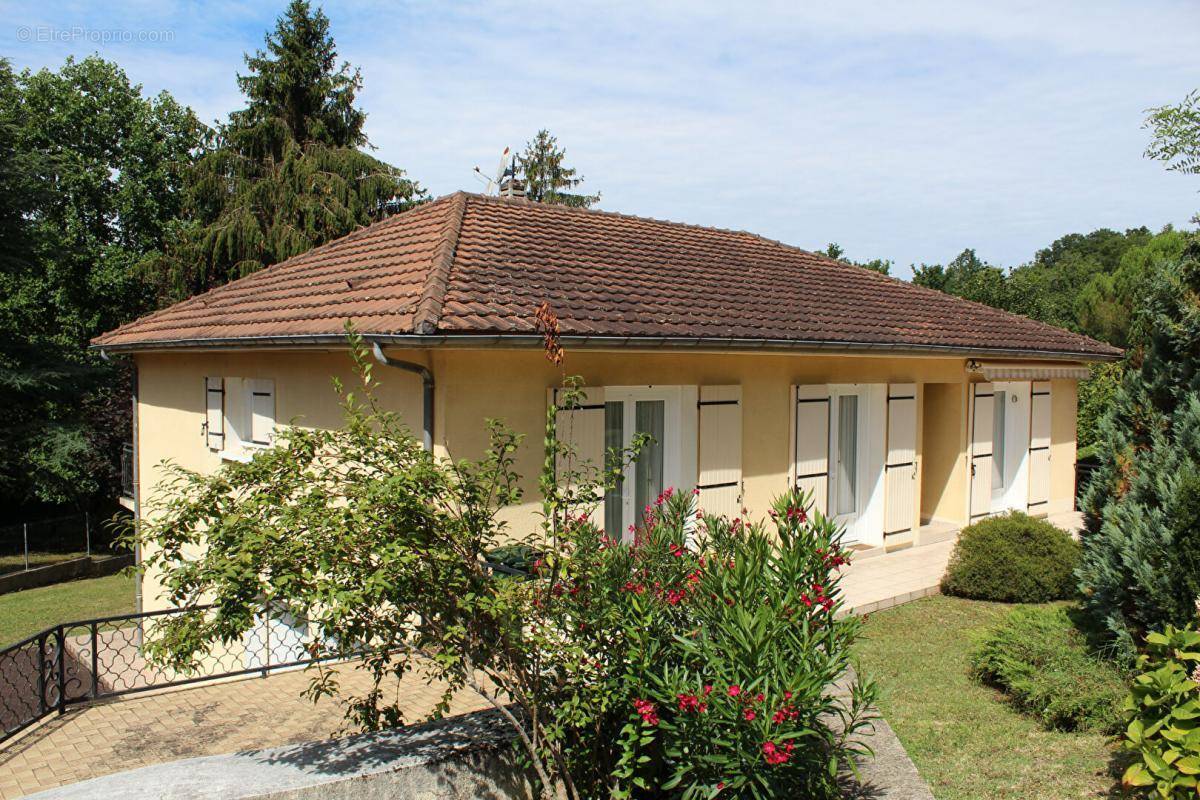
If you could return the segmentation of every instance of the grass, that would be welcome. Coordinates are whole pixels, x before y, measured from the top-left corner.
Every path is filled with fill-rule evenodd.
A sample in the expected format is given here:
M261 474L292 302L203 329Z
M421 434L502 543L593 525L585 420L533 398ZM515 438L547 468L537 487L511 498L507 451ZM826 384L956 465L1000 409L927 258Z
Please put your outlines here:
M67 582L0 595L0 647L6 646L58 623L133 612L134 608L134 581L132 577L120 573L108 576Z
M85 557L88 553L84 552L62 553L30 552L28 558L28 565L30 569L46 566L64 561ZM25 570L25 556L21 554L0 556L0 575Z
M864 673L877 680L881 688L880 708L938 800L1002 799L1043 800L1109 797L1116 784L1109 765L1116 749L1114 740L1099 734L1047 731L1035 720L1014 710L999 692L979 684L969 676L969 653L976 637L1012 610L1012 605L934 596L870 616L858 652Z

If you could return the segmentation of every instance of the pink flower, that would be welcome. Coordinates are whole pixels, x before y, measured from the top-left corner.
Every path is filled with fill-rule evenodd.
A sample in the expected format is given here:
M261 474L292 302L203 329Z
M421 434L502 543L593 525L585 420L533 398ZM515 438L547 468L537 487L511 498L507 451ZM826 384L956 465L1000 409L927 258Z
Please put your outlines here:
M729 697L738 697L741 693L741 687L738 685L729 685L727 692Z
M637 712L641 717L644 723L651 726L656 726L660 720L653 702L644 699L634 698L633 704Z

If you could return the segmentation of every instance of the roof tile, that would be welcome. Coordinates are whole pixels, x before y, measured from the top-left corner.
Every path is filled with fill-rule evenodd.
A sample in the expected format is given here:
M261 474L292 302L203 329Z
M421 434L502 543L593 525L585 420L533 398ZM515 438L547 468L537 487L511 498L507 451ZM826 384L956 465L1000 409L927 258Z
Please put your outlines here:
M356 231L299 256L127 324L93 340L97 346L130 349L215 340L338 335L348 319L364 334L534 334L533 310L547 300L558 314L564 336L718 338L989 351L999 349L1112 358L1121 351L1086 337L908 283L751 234L602 212L457 193Z

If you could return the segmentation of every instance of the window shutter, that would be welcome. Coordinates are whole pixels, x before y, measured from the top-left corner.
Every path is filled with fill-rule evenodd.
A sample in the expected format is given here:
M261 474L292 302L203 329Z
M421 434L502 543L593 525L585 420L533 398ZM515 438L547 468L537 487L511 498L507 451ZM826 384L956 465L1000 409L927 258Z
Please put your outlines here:
M564 408L560 390L550 389L548 400L558 406L555 434L559 441L568 447L573 464L569 465L561 454L556 463L556 470L559 476L565 475L571 465L577 471L590 472L589 466L602 471L605 461L605 408L602 388L583 389L583 398L572 409ZM603 497L601 493L595 498L596 504L591 513L592 523L603 528Z
M275 403L274 382L270 380L255 380L250 383L251 389L250 403L251 411L251 440L254 444L263 445L268 445L272 443L275 424Z
M1035 512L1042 511L1049 500L1050 482L1051 406L1051 384L1047 382L1034 382L1032 386L1031 399L1031 417L1029 459L1029 510Z
M224 379L220 377L205 377L206 418L204 428L206 436L206 442L209 449L218 451L223 449L225 436L224 425Z
M912 531L916 512L915 506L916 478L916 384L889 384L887 399L887 431L885 469L885 515L884 536Z
M742 503L742 471L741 467L742 441L741 386L736 385L724 386L699 386L698 413L698 470L699 508L707 513L740 518Z
M992 498L992 474L994 405L993 386L989 383L972 383L972 418L970 492L969 514L972 521L991 514Z
M825 384L792 386L792 393L795 421L793 451L795 456L793 469L795 486L803 491L811 493L812 508L827 514L828 500L829 447L829 422L830 406L829 389Z

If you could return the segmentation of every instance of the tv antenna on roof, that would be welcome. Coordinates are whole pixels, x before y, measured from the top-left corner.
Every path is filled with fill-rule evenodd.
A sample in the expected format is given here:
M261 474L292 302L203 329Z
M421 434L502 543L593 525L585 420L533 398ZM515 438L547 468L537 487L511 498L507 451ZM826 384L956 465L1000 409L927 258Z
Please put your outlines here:
M517 177L517 159L506 146L501 156L494 178L486 176L478 166L474 168L477 178L485 183L484 194L492 196L517 197L524 197L524 191L521 182Z

